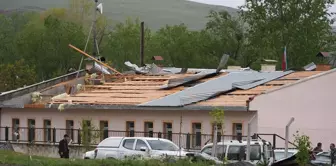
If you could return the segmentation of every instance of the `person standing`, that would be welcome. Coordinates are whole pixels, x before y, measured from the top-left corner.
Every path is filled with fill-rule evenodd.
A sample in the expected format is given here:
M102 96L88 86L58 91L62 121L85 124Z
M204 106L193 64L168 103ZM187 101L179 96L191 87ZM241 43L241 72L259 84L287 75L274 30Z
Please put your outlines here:
M319 142L315 148L313 149L313 153L316 154L321 153L319 152L323 152L322 147L322 143Z
M69 158L69 151L68 144L70 139L68 135L66 134L65 134L63 139L59 142L59 153L61 158Z
M332 143L330 145L330 153L331 165L333 166L335 163L335 158L336 150L335 145L336 144Z

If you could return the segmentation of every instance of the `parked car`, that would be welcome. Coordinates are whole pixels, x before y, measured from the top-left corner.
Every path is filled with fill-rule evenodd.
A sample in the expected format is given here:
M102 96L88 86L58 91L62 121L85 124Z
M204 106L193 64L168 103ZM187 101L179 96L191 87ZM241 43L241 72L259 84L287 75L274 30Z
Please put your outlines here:
M279 161L280 160L285 159L285 149L275 149L274 152L274 157L275 161ZM290 157L296 154L298 151L297 149L288 149L288 156L286 157Z
M222 161L226 158L229 162L237 162L239 159L239 154L241 153L242 147L245 153L246 151L247 141L244 141L240 142L236 140L229 140L231 141L219 142L217 144L216 157L221 161ZM251 146L250 159L252 163L256 164L256 163L265 159L269 161L272 161L273 154L272 153L272 147L270 143L265 141L251 141ZM200 153L206 153L206 154L211 156L212 155L212 151L213 143L209 143L202 148ZM246 158L242 159L245 160Z
M93 150L91 151L85 152L83 156L83 159L94 159L95 157L95 151Z
M321 152L315 155L315 160L311 160L311 163L315 165L330 165L331 161L330 156L330 152Z
M169 140L160 138L140 137L110 137L105 139L97 145L96 149L92 152L93 151L86 152L83 158L88 159L123 159L132 157L149 158L159 158L163 156L178 157L186 157L189 152L186 152L182 149L181 149L175 144Z

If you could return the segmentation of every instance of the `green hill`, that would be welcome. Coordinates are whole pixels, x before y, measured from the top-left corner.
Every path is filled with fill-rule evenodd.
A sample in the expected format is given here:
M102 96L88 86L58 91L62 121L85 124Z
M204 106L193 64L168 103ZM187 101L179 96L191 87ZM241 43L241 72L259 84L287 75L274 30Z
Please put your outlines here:
M218 11L225 10L234 15L236 15L237 9L221 6L208 5L199 3L182 0L103 0L104 8L104 15L116 22L123 21L128 17L134 18L138 17L140 20L145 21L146 25L153 29L157 29L167 24L170 25L184 23L191 29L197 30L204 28L207 21L206 17L211 9ZM19 9L23 9L28 6L31 8L32 6L46 9L51 8L57 8L61 7L64 8L69 6L69 0L0 0L0 10Z

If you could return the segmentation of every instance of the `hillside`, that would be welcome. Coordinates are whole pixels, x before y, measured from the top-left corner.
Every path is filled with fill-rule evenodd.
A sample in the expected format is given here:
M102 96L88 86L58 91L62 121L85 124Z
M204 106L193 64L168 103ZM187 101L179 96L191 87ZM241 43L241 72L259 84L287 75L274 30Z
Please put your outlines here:
M176 24L184 23L191 29L195 30L204 28L208 18L205 18L211 9L219 11L220 10L225 10L235 15L237 11L237 9L221 6L216 6L203 4L182 0L103 0L104 6L104 15L113 20L117 22L125 20L128 17L134 18L138 17L142 20L145 21L148 26L153 29L157 29L167 24L171 25ZM30 6L49 9L50 8L69 7L69 0L12 0L8 1L4 0L0 2L0 10L21 9Z

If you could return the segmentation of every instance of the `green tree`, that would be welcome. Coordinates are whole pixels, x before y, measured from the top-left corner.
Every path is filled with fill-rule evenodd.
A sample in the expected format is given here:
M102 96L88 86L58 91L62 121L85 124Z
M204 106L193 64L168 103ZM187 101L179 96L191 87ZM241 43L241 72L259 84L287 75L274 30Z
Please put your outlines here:
M332 21L328 18L328 8L331 4L335 4L333 0L310 0L292 1L280 0L276 1L270 0L246 0L246 4L242 7L240 13L244 21L248 24L248 28L247 32L248 36L248 43L251 48L255 48L250 53L258 59L265 58L276 59L281 61L281 56L283 53L285 45L287 48L287 58L289 67L301 68L305 65L315 60L315 55L331 41L331 25Z
M34 66L29 65L23 60L19 60L12 64L0 64L0 74L2 79L0 79L0 92L5 91L11 90L28 85L35 83L36 79L36 74L34 68Z
M297 154L296 155L296 161L300 166L304 166L307 165L310 160L310 156L309 152L311 149L311 143L309 137L310 136L303 135L299 135L301 134L297 131L295 135L294 133L294 139L295 137L294 143L298 146L298 150L299 150Z
M231 56L229 57L237 61L241 54L241 51L243 47L245 38L244 37L244 32L243 23L239 20L238 19L233 17L226 11L222 11L218 12L211 10L209 13L208 18L209 20L206 25L206 30L210 32L215 41L212 45L215 47L213 49L217 51L217 56L222 56L223 52Z
M82 27L74 23L66 21L61 20L51 15L42 20L40 19L32 19L22 31L16 36L17 52L20 55L25 59L28 64L35 65L39 81L49 79L53 77L65 74L70 67L74 68L78 65L80 58L79 54L69 48L68 45L70 43L79 47L84 46L85 36Z

